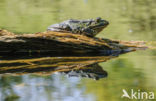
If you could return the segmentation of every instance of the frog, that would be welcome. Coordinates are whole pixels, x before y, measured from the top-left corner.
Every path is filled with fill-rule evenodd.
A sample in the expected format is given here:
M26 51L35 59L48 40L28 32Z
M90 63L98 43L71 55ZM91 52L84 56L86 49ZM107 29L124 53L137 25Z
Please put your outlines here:
M108 24L109 26L109 22L105 20L100 17L96 17L98 18L92 19L81 20L71 19L67 20L60 23L55 24L51 25L47 28L47 31L62 32L66 33L70 33L84 35L90 37L94 37L106 27L107 27Z

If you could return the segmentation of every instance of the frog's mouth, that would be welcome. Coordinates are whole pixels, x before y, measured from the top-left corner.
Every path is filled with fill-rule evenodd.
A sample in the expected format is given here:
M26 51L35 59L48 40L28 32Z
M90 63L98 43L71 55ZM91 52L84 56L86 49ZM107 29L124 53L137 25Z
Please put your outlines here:
M100 22L95 25L89 27L89 28L94 30L94 31L98 33L103 30L103 29L109 25L109 22L105 20L100 20Z

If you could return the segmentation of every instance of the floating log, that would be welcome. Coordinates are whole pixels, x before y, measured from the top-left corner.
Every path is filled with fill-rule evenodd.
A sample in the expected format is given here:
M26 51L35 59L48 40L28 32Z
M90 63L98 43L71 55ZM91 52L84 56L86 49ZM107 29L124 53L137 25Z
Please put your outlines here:
M110 40L108 39L96 38L95 36L94 38L76 34L69 33L53 32L51 31L41 32L33 34L16 34L9 32L6 30L0 30L0 53L3 53L1 55L5 53L11 53L11 54L28 52L32 53L37 52L37 53L44 52L49 52L55 54L59 53L66 54L74 54L72 53L78 54L82 54L91 52L96 53L107 53L108 51L115 50L121 51L133 48L132 50L134 50L139 47L137 46L132 44L128 44L123 42Z

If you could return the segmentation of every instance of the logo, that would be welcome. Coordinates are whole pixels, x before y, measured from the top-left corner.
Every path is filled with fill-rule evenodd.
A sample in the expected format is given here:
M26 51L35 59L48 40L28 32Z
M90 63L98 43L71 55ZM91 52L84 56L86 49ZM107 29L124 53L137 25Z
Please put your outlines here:
M123 98L136 99L154 99L154 92L143 92L139 90L137 91L133 91L135 90L131 89L131 93L128 93L125 89L121 90L123 91L123 95L120 97Z

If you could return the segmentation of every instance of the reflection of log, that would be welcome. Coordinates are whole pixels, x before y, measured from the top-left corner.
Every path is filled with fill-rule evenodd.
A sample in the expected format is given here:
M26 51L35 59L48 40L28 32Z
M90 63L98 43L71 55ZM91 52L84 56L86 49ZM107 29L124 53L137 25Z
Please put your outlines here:
M98 67L92 64L95 64L99 62L104 62L114 57L112 56L102 56L100 57L48 57L32 59L28 59L12 60L6 60L0 61L0 74L10 73L17 74L33 73L42 74L51 74L55 72L62 72L79 69L86 69L94 66L96 68L95 71L96 73L96 70L101 70L103 69L98 69Z
M112 41L108 39L92 38L81 35L69 33L53 32L45 32L33 34L30 34L16 35L12 33L5 30L0 30L0 52L8 52L12 53L23 52L48 52L50 51L54 53L74 53L81 54L81 53L102 51L103 52L106 50L119 50L126 49L129 47L135 47L126 44L125 46L123 42L121 45L118 41Z

